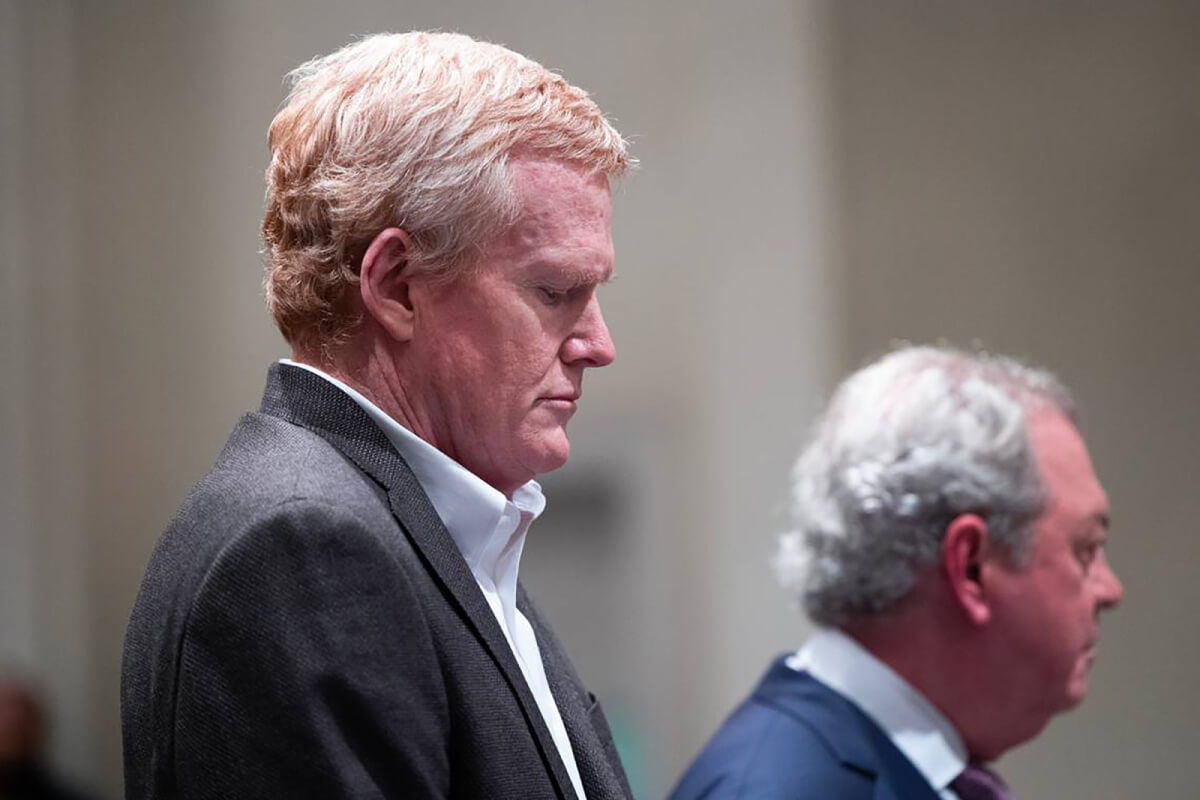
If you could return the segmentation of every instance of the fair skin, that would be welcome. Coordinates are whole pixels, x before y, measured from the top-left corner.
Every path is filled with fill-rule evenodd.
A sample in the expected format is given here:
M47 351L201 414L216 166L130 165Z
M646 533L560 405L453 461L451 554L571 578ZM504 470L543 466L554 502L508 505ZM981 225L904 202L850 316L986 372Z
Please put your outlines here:
M990 541L987 523L975 514L960 515L948 526L943 542L941 564L923 578L894 614L849 626L847 631L929 698L960 732L974 761L989 761L1038 734L1054 715L1080 704L1085 694L1099 639L1099 614L1118 605L1124 589L1107 562L1108 502L1077 429L1058 411L1040 405L1030 410L1027 429L1047 503L1033 527L1030 549L1025 563L1014 564L1010 554Z
M362 260L359 289L364 322L353 343L341 353L330 371L359 390L397 421L507 496L537 474L555 470L566 462L570 448L566 429L581 395L584 371L611 363L616 353L600 309L597 288L611 278L613 267L610 192L606 176L567 163L531 156L510 158L510 172L522 211L513 227L482 247L479 264L448 284L407 268L415 246L405 230L390 227L376 236Z

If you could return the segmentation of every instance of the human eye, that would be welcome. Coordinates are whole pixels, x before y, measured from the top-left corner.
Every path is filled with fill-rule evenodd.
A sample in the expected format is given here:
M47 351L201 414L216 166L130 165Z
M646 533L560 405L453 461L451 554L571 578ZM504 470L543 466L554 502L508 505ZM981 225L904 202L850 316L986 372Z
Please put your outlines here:
M550 306L555 306L559 305L567 299L569 295L568 291L562 290L547 286L542 286L537 289L538 296L545 305Z
M1075 549L1076 558L1082 567L1085 574L1087 573L1100 551L1103 543L1093 540L1079 543Z

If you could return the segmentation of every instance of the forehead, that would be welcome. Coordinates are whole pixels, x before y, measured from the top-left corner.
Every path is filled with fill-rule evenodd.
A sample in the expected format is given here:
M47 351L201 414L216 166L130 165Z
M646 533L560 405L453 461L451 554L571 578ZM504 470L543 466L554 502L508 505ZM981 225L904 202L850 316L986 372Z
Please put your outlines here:
M556 265L587 269L600 280L607 279L612 270L613 254L611 238L611 197L607 176L566 162L526 156L512 159L510 173L521 209L513 226L485 248L487 256L518 260L542 260Z
M1036 407L1029 412L1028 430L1030 441L1046 498L1047 507L1044 515L1066 522L1080 522L1089 518L1104 519L1109 511L1107 497L1095 473L1088 450L1077 428L1061 412L1043 407Z

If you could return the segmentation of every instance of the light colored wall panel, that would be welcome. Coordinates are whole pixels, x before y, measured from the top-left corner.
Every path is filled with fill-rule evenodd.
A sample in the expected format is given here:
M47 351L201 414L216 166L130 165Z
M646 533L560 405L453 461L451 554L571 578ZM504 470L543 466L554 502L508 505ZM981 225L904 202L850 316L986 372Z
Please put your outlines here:
M851 2L839 4L836 39L843 204L841 241L847 285L840 318L853 361L878 352L892 339L974 341L1051 366L1077 392L1098 473L1110 493L1114 520L1110 558L1126 587L1125 605L1108 618L1089 697L1081 709L1054 722L1040 739L1015 752L1000 765L1020 796L1071 798L1188 797L1196 793L1184 750L1200 731L1199 634L1190 611L1200 604L1200 537L1195 536L1195 454L1200 449L1199 280L1200 213L1200 57L1200 7L1182 3L1058 3Z
M5 337L3 373L5 377L4 463L11 473L5 483L4 549L12 548L13 561L4 563L3 642L22 672L30 673L48 702L51 758L70 778L94 779L98 773L91 703L92 644L88 620L93 574L88 567L83 409L88 401L83 374L81 268L78 250L78 121L76 101L75 16L68 3L11 4L3 6L5 85L3 224Z
M513 46L587 88L632 142L643 167L617 188L614 201L618 280L601 293L619 353L616 366L591 374L578 420L578 463L586 469L586 441L629 442L631 451L655 436L649 502L626 512L646 538L615 552L612 570L647 609L625 625L642 651L623 676L596 675L596 683L659 687L660 717L648 732L650 797L662 794L771 652L797 643L801 623L766 578L778 500L806 409L822 392L827 301L816 226L821 115L806 108L820 84L796 38L821 39L804 5L772 1L750 14L715 3L568 5L537 0L490 4L426 2L149 4L79 4L78 53L82 124L82 236L89 254L83 327L107 333L84 342L89 386L87 464L91 548L95 718L106 786L119 786L117 682L123 628L149 550L184 492L210 462L239 412L256 404L266 363L286 351L261 307L257 227L261 212L266 127L284 93L282 77L288 69L370 31L427 28L458 30ZM569 602L559 625L572 629Z
M6 376L6 389L0 393L0 667L27 669L35 660L35 631L34 570L36 565L33 478L29 467L34 453L32 362L31 341L34 323L31 312L31 277L27 268L26 248L25 155L28 149L28 131L25 124L27 82L24 63L23 20L16 0L0 1L0 173L10 177L0 184L0 373Z
M896 338L979 340L1057 367L1083 399L1092 446L1119 520L1112 552L1129 590L1129 605L1111 619L1090 702L1003 766L1026 796L1137 796L1138 775L1159 773L1167 789L1182 787L1179 748L1196 730L1185 712L1198 645L1186 612L1195 602L1196 537L1189 537L1187 465L1196 448L1196 244L1196 14L1183 4L1069 6L835 3L768 2L733 10L718 3L387 2L54 3L22 8L30 65L20 85L35 102L23 144L37 184L21 206L43 271L5 272L6 284L32 298L9 323L37 334L16 361L46 393L5 402L4 414L49 423L45 440L8 451L8 470L28 458L37 574L32 606L46 635L33 646L65 714L63 758L116 794L120 782L117 685L123 628L150 548L186 489L210 463L239 412L256 405L266 363L286 351L262 309L257 235L267 128L289 68L367 31L442 27L510 44L588 88L629 137L644 165L614 195L619 279L601 294L619 353L616 365L591 375L578 420L576 461L560 477L594 468L585 451L625 434L641 446L655 498L629 514L642 538L614 550L623 589L647 607L630 684L654 687L664 717L652 731L651 797L661 793L776 651L798 645L806 627L771 583L767 562L784 517L787 468L835 373ZM549 572L572 557L567 550L538 565ZM6 174L5 209L19 202Z

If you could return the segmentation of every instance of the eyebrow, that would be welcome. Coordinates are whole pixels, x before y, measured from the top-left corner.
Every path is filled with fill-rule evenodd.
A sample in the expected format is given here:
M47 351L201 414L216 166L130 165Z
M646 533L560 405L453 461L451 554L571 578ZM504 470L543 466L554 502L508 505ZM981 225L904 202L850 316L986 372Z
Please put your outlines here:
M1107 541L1111 523L1110 515L1106 512L1097 512L1080 523L1076 530L1078 535L1091 533L1098 528L1100 532L1098 539L1102 543Z
M611 268L602 276L593 273L583 272L551 262L536 262L530 265L528 279L534 281L547 275L561 281L559 288L570 290L587 287L593 287L607 284L616 279L615 268Z

